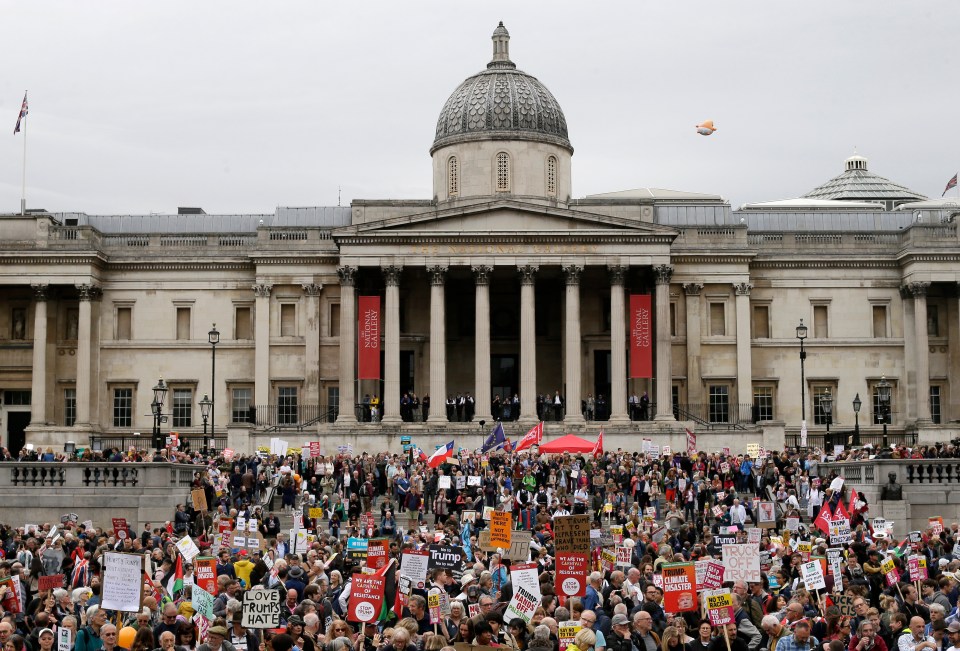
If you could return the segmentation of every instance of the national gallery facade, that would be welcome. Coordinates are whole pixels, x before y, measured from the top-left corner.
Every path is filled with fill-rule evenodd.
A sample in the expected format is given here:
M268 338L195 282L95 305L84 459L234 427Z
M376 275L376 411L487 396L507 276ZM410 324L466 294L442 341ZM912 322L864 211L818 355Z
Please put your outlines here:
M508 32L501 24L493 33L493 55L486 68L462 81L441 109L432 146L433 198L421 200L356 200L348 207L279 208L272 214L209 215L195 208L172 215L95 215L38 211L0 215L0 438L13 453L23 447L145 445L155 428L199 445L207 430L219 445L242 449L280 436L295 446L319 438L330 453L340 444L393 446L400 435L416 437L425 449L461 431L476 443L498 418L513 437L543 418L550 434L603 432L617 445L639 449L641 438L673 437L690 428L740 449L749 442L821 444L828 428L845 433L830 444L878 441L880 436L937 441L952 438L960 412L960 291L960 202L928 198L870 171L865 157L853 155L818 189L797 188L798 198L732 208L721 196L648 188L572 198L572 147L562 107L543 84L510 61Z

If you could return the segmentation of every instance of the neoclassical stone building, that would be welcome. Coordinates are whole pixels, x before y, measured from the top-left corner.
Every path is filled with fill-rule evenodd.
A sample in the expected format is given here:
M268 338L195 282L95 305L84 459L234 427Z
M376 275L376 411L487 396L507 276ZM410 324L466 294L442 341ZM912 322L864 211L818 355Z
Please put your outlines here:
M551 433L605 430L609 445L639 448L641 438L682 448L684 427L695 428L705 449L795 442L805 416L810 436L854 428L853 398L863 401L858 421L864 437L879 435L884 417L876 386L883 380L891 386L889 432L943 440L960 414L960 387L951 380L960 364L960 250L955 201L932 200L870 172L865 157L851 156L840 175L798 199L743 206L734 211L720 196L643 188L572 198L573 149L562 109L546 86L510 61L508 32L501 24L493 34L493 57L485 69L461 82L442 108L431 149L434 197L418 201L356 200L348 207L280 208L273 214L211 215L183 208L178 215L97 215L37 212L0 216L0 427L4 447L129 444L152 431L154 386L164 381L163 430L197 438L203 432L200 399L211 397L217 438L240 450L280 436L294 445L320 439L328 452L345 443L381 450L409 434L425 447L458 434L469 448L481 441L477 423L509 414L508 432L522 432L542 414ZM631 378L628 370L629 296L651 295L652 378ZM382 298L377 345L382 359L380 379L358 380L358 300L362 295ZM445 401L460 394L476 401L471 423L450 423ZM400 407L402 395L430 396L431 408L410 414ZM367 396L380 398L381 422L365 422ZM646 392L651 404L644 422L631 403ZM803 381L797 326L808 327ZM494 400L515 397L519 403L504 411ZM207 339L214 323L220 339L214 349ZM601 423L584 419L588 402ZM555 395L563 396L564 410L551 408ZM548 396L550 409L538 408L538 395Z

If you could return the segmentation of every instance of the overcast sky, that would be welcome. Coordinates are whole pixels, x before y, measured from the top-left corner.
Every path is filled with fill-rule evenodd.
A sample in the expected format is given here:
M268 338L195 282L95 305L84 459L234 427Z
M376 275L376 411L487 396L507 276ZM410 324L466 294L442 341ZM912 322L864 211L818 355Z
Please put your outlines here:
M262 213L280 206L336 205L340 186L343 206L356 198L431 198L430 149L440 108L460 82L490 61L492 32L501 19L511 33L511 59L550 88L564 109L573 146L573 196L650 186L723 195L733 204L796 197L843 171L843 161L857 148L874 172L935 198L960 166L957 116L960 105L960 69L956 36L960 15L958 0L868 0L712 2L413 1L341 2L163 1L1 2L0 58L0 213L19 210L23 134L11 135L25 88L29 90L30 113L27 124L27 207L97 214L175 212L178 206L201 206L209 213ZM719 130L709 138L695 134L694 124L712 118Z

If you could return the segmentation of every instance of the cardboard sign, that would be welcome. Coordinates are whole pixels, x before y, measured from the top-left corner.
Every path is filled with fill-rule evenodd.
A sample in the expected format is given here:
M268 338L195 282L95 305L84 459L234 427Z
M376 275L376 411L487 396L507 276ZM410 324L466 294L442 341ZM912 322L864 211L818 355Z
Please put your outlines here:
M725 569L722 563L710 560L702 560L695 563L696 579L696 586L698 590L711 589L717 589L721 588L724 581L724 577Z
M101 591L101 605L104 609L125 612L139 612L142 606L143 588L143 566L144 558L138 554L106 552L104 556Z
M759 550L756 545L742 544L724 544L722 548L722 557L725 568L725 581L761 582L761 577Z
M52 590L63 587L65 576L62 574L55 574L57 575L41 576L38 580L38 590L41 592Z
M704 596L709 620L712 626L722 626L734 620L734 615L732 597L729 590L706 591Z
M251 589L243 593L242 610L242 626L246 628L277 628L280 624L280 594L277 590L267 589Z
M515 561L525 561L529 558L530 552L530 545L532 538L532 532L528 531L511 531L511 544L508 551L505 554L505 558Z
M489 552L497 552L499 548L490 544L490 533L488 529L484 529L479 532L478 539L478 545L481 550Z
M194 560L194 583L215 597L217 591L216 557L199 557Z
M511 544L512 514L508 512L494 511L491 515L490 526L490 544L503 548L509 548Z
M663 564L661 572L664 592L663 603L663 610L669 613L677 613L697 610L696 581L696 571L693 563L680 563L676 564Z
M384 577L374 575L354 574L351 580L351 591L348 604L349 620L369 623L376 621L380 614L383 605L385 581Z
M590 553L590 519L588 515L568 515L554 518L553 525L555 539L554 545L557 552L561 551L586 554Z
M823 574L821 565L819 561L811 561L800 565L801 575L807 590L812 592L818 590L826 588L825 579Z
M924 581L929 578L926 557L918 555L913 555L908 558L908 568L911 582Z
M205 491L201 488L191 490L191 499L195 510L204 512L208 510L208 508Z
M379 570L387 566L389 546L388 540L384 539L375 539L369 541L367 549L366 566L375 570Z
M856 615L855 609L853 605L854 601L857 597L851 595L841 594L831 595L831 597L835 604L839 609L842 616L855 617Z
M881 561L881 571L885 576L887 585L891 587L895 586L899 582L900 576L899 572L892 557L887 557Z
M588 573L589 554L571 552L557 552L555 563L555 594L569 597L586 595L586 577Z

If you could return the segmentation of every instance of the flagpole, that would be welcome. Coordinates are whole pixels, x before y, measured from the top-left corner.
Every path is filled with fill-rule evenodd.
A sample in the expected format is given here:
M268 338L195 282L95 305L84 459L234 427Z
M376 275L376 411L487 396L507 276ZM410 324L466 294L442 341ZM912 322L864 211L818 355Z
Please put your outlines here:
M25 197L26 175L26 155L27 133L26 123L27 119L26 114L23 118L23 158L22 181L21 206L20 215L25 217L26 201ZM27 91L25 91L24 103L26 104L27 100Z

